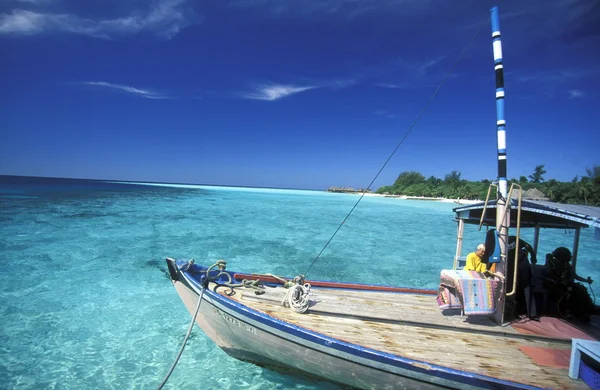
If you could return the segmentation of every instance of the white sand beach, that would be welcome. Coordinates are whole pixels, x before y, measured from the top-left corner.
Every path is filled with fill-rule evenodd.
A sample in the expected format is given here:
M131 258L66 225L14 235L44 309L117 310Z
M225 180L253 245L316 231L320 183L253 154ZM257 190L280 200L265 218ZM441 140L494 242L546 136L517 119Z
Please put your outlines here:
M389 198L394 198L408 200L415 200L436 201L450 203L465 204L472 204L482 202L482 200L461 199L459 198L455 199L451 198L435 197L413 196L399 195L387 195L370 192L364 194L364 196L384 197ZM354 195L361 195L361 192L347 192L347 194Z

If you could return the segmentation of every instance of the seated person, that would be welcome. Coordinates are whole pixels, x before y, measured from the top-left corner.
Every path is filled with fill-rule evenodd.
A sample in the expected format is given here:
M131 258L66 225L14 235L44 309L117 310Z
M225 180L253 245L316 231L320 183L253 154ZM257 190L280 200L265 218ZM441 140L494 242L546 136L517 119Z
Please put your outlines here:
M487 267L485 263L484 263L482 259L485 253L485 244L479 244L475 252L469 253L466 259L466 264L463 270L468 271L474 271L484 273L487 271Z
M559 247L551 254L546 254L546 276L544 285L549 292L552 299L558 302L558 310L560 315L566 318L574 317L580 320L589 321L589 316L594 309L594 304L584 285L575 282L575 280L591 284L594 281L589 277L586 279L576 274L570 262L572 258L570 250L564 247Z
M532 280L532 275L530 263L534 265L537 263L536 253L531 245L520 238L517 246L517 241L515 236L509 236L508 245L507 265L506 286L507 291L511 291L513 287L515 262L515 255L518 254L517 265L517 276L516 293L515 298L517 302L517 314L528 314L530 318L537 318L537 311L533 297Z

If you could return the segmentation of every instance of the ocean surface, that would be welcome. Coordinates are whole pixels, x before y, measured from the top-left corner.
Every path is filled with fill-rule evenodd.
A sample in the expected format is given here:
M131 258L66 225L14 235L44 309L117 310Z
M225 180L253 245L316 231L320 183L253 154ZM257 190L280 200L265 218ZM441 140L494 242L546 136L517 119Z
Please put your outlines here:
M195 259L197 263L209 265L224 258L229 269L292 276L305 272L359 197L354 195L307 191L197 186L158 185L62 179L0 177L0 319L0 388L13 389L143 389L155 389L170 367L183 341L190 317L168 279L165 258ZM429 288L437 287L440 269L452 267L456 236L451 203L365 197L309 272L308 278ZM281 374L230 358L196 327L182 357L165 389L337 389L334 385ZM600 241L594 241L592 229L585 229L581 235L578 273L595 279L595 294L600 293ZM544 254L559 246L572 247L573 233L542 230L538 257L543 264ZM464 256L484 239L484 233L471 226L466 227Z

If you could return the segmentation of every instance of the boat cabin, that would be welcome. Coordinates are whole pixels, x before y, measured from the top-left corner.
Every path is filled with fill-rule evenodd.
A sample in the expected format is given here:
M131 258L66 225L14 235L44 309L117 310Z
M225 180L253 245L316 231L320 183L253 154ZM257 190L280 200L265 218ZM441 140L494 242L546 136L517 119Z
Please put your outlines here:
M508 198L511 200L506 203L506 218L497 218L498 202L495 200L453 208L458 224L457 244L453 270L461 270L465 262L465 258L462 254L463 235L465 224L478 225L481 230L485 225L486 231L486 252L485 257L489 259L488 270L493 263L504 264L503 271L495 278L498 286L492 286L497 290L491 294L496 302L496 307L490 308L490 314L498 309L502 311L499 316L499 324L515 319L519 313L516 309L517 291L518 272L524 272L518 263L519 251L512 251L511 256L507 247L510 236L520 238L521 229L534 229L534 239L530 244L537 255L541 228L568 230L573 232L573 243L570 249L572 256L571 265L576 274L581 229L591 227L595 229L595 238L600 240L600 207L595 207L580 205L561 204L549 201L514 199ZM537 258L538 262L530 265L530 281L533 304L536 308L534 316L547 315L563 317L558 309L558 304L545 287L546 269L544 262L544 255L538 254ZM502 234L500 227L506 227L506 233ZM452 304L450 296L447 307L451 308ZM463 306L467 302L462 302L453 307ZM442 271L442 285L444 282L444 271ZM485 314L475 311L474 314ZM469 314L467 309L463 314Z

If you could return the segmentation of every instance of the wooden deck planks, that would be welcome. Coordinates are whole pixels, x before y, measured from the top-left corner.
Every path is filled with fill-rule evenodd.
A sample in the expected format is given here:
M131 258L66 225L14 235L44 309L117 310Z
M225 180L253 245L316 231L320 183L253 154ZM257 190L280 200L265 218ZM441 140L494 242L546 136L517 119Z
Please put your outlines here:
M478 374L550 388L586 388L584 383L567 378L567 370L538 366L532 359L519 349L520 344L545 348L570 349L569 343L525 338L510 326L499 328L485 317L444 316L438 308L434 296L326 289L311 289L311 306L308 313L298 314L280 304L287 291L282 288L268 288L266 294L256 296L252 290L237 288L238 293L231 298L274 317L294 324L347 342L413 359L446 367L470 371ZM351 314L382 319L368 320L352 317ZM487 333L471 334L465 330L479 330ZM410 321L410 324L393 321ZM414 323L424 323L420 327Z
M470 331L478 329L484 332L494 332L498 334L512 333L519 334L516 330L511 327L500 328L494 325L491 320L484 316L474 317L463 317L459 315L448 316L441 313L435 301L435 297L412 294L396 294L373 292L361 292L357 294L351 290L347 296L340 290L313 289L309 310L314 313L337 315L352 315L364 317L371 317L383 320L417 322L427 323L432 327L438 326L443 327L451 326ZM250 294L244 294L245 299L265 300L280 304L286 294L284 289L268 289L266 293L258 296Z

